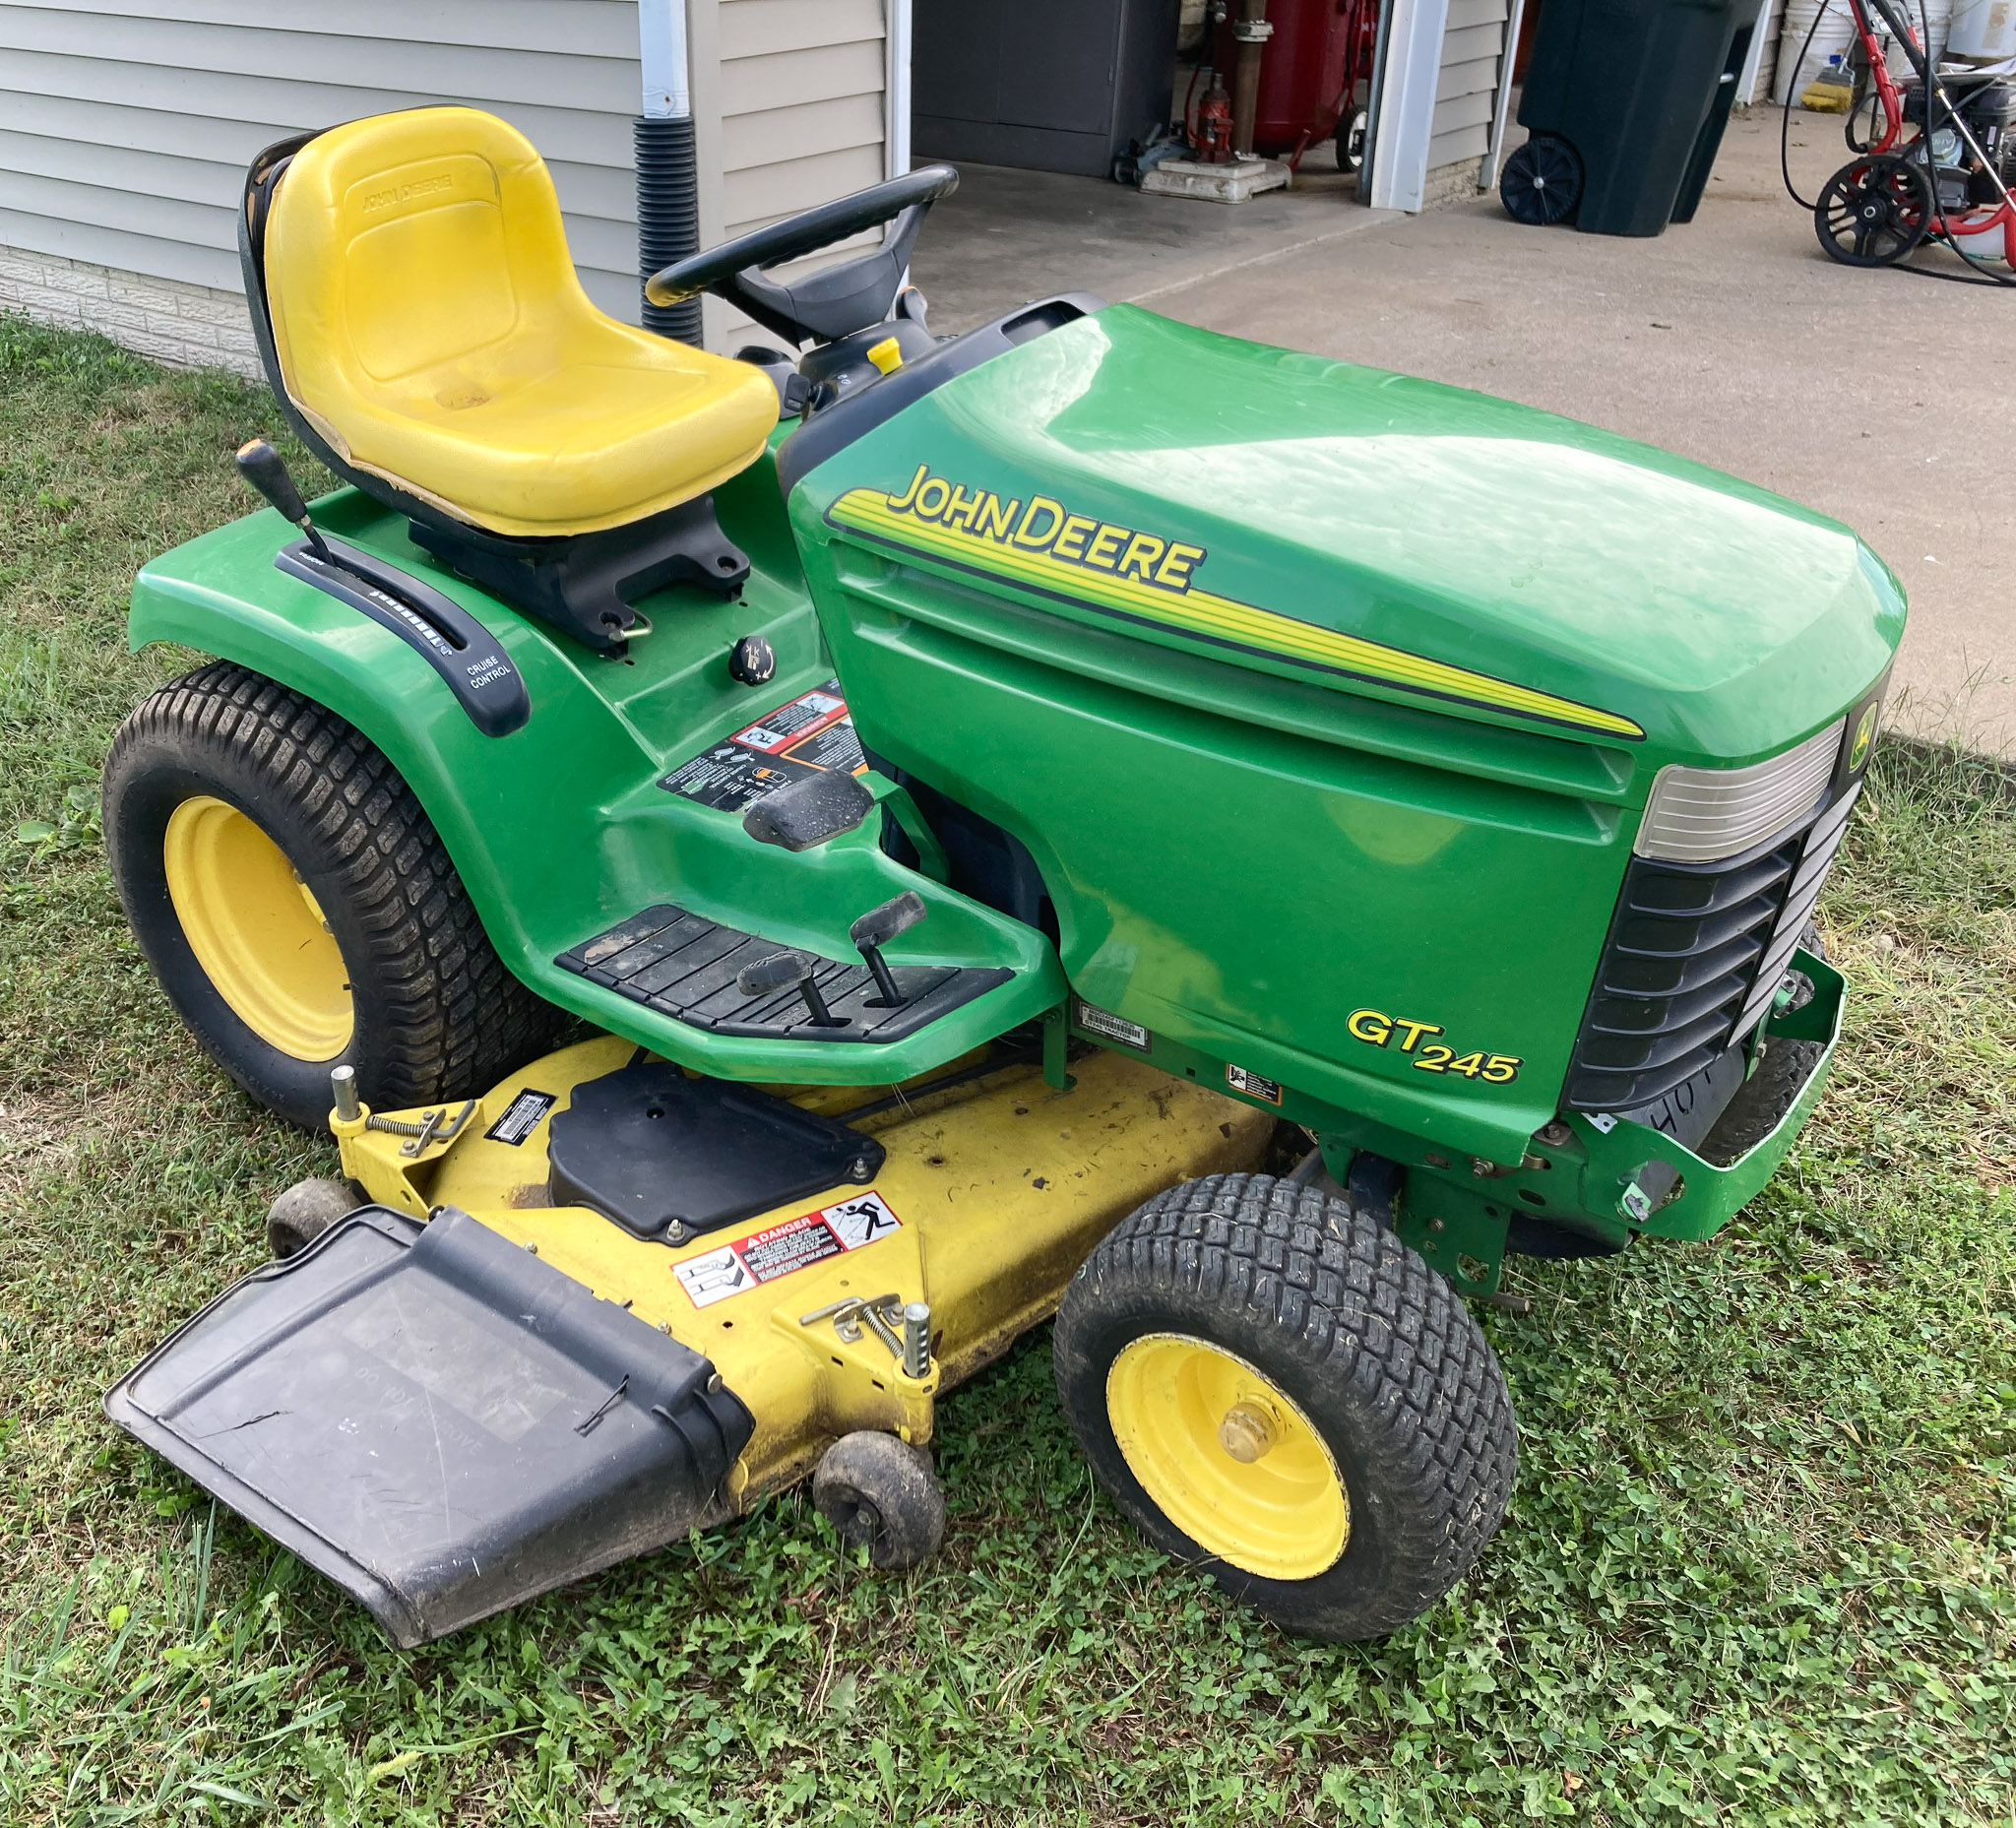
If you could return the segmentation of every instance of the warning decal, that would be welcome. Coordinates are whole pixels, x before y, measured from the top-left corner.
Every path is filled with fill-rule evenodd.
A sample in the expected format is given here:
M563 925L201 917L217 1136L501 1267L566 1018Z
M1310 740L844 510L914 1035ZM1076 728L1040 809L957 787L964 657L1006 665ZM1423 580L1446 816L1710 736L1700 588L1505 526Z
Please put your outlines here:
M688 761L661 780L659 787L717 809L736 813L767 793L816 772L863 773L867 762L837 680L805 693Z
M872 1190L749 1234L730 1243L673 1265L674 1273L696 1307L702 1307L862 1246L900 1229L900 1222L879 1194Z
M1228 1084L1231 1090L1278 1106L1282 1102L1283 1092L1280 1084L1240 1066L1228 1063L1226 1071Z

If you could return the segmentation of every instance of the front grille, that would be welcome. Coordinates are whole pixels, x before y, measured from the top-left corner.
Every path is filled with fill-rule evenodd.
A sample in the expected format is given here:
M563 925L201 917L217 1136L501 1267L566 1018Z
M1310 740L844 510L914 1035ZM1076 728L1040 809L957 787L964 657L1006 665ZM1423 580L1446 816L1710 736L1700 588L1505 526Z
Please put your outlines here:
M1805 826L1744 855L1710 864L1685 864L1638 856L1631 859L1568 1073L1564 1105L1604 1113L1635 1110L1673 1090L1753 1030L1768 1008L1809 919L1860 788L1858 779L1818 811Z

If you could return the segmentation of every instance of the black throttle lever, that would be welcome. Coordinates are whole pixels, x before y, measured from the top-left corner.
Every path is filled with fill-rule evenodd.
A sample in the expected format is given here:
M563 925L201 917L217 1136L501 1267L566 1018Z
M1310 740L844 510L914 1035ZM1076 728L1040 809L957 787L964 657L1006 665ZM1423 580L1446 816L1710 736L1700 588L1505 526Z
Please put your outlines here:
M915 891L907 891L858 917L850 927L850 938L859 952L874 978L878 993L869 1006L887 1008L901 1007L906 1001L880 949L896 937L920 923L928 915L927 906Z

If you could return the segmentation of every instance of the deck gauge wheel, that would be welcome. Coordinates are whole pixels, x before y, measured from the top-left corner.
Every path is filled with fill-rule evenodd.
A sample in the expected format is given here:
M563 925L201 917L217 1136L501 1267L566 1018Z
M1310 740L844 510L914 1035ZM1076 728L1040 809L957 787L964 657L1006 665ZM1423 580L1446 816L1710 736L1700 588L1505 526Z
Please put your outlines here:
M868 1547L873 1565L888 1572L915 1567L936 1554L942 1543L946 1519L945 1500L928 1453L886 1433L864 1430L844 1435L827 1450L815 1469L811 1491L815 1508L832 1524L846 1548Z
M274 1258L283 1261L298 1254L365 1202L351 1182L332 1177L312 1177L295 1182L277 1196L268 1209L267 1239Z
M387 758L349 724L298 694L231 662L211 664L155 692L120 726L104 773L104 826L113 876L133 930L179 1014L216 1061L259 1103L304 1129L326 1124L332 1068L349 1063L365 1102L392 1109L484 1089L540 1052L557 1034L560 1017L502 966L429 818Z
M1584 169L1580 156L1569 142L1550 134L1534 134L1507 158L1500 180L1501 203L1514 220L1529 226L1547 226L1573 220L1584 189Z
M1462 1578L1503 1518L1517 1463L1512 1406L1498 1363L1478 1324L1448 1283L1352 1200L1265 1175L1231 1174L1191 1181L1151 1199L1100 1243L1065 1293L1055 1329L1054 1363L1060 1398L1083 1452L1120 1510L1161 1550L1203 1566L1225 1590L1297 1635L1338 1641L1379 1637L1415 1619Z
M1835 260L1853 267L1870 268L1891 265L1903 260L1924 240L1936 211L1931 184L1921 164L1890 155L1876 155L1851 161L1828 179L1814 205L1814 224L1821 246Z

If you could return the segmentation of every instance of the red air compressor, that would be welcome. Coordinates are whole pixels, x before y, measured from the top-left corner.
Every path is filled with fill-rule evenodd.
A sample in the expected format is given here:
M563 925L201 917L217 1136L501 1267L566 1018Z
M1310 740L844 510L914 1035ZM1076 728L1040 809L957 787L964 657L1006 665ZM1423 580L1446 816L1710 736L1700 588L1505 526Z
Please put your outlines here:
M1262 60L1253 144L1256 152L1296 164L1308 146L1337 132L1339 166L1350 172L1362 163L1363 114L1356 101L1357 84L1370 82L1377 37L1379 0L1269 0L1265 16L1272 29ZM1236 66L1238 46L1231 18L1221 13L1211 42L1218 72L1231 72Z

